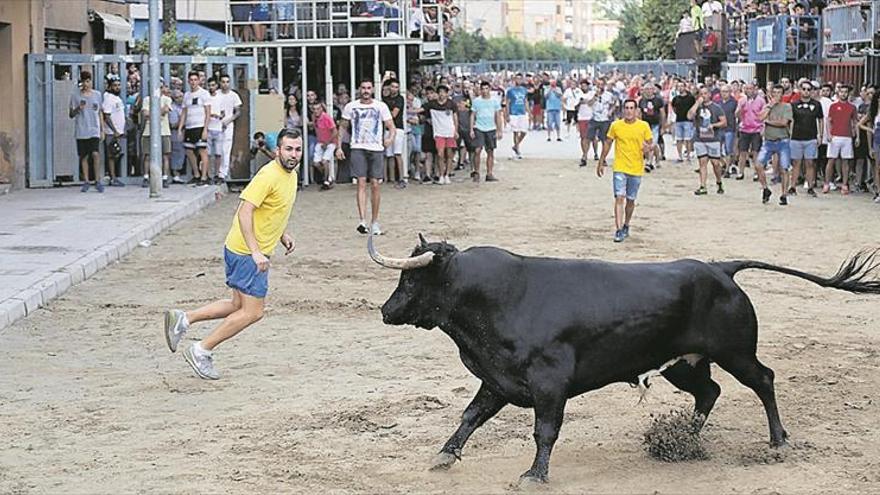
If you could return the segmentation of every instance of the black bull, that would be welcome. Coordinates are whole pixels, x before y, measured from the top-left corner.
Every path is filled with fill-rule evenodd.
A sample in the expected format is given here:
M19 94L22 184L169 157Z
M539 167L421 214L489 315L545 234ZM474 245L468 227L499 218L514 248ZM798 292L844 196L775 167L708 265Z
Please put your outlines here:
M858 293L880 293L880 281L870 278L880 267L876 251L856 255L843 264L834 276L827 278L757 261L704 262L688 260L660 263L628 263L524 257L494 247L474 247L461 252L448 243L428 243L422 238L409 259L386 258L377 252L369 239L370 256L381 265L402 270L397 288L382 308L383 321L394 326L408 324L426 329L441 328L458 346L463 364L483 383L463 414L461 424L442 448L433 467L446 469L454 463L472 432L508 404L535 409L534 437L537 449L533 464L521 478L546 482L551 451L558 436L567 399L615 382L636 383L638 376L686 354L687 358L661 371L666 380L695 397L695 410L705 421L721 391L710 375L710 362L714 362L759 396L768 418L771 445L784 445L787 436L778 413L774 389L774 373L756 358L757 320L750 299L732 278L740 270L756 268L797 276L822 286Z

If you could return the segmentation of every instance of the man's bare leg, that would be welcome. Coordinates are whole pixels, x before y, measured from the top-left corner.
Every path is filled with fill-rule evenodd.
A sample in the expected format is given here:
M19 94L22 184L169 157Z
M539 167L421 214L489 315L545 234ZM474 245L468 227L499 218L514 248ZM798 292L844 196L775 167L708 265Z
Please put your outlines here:
M250 296L244 294L240 294L241 307L226 316L219 326L208 336L201 341L201 347L205 350L210 352L217 346L258 321L263 317L264 305L264 299Z
M375 223L378 221L380 204L381 197L380 195L381 191L381 187L380 180L372 177L371 182L371 223Z

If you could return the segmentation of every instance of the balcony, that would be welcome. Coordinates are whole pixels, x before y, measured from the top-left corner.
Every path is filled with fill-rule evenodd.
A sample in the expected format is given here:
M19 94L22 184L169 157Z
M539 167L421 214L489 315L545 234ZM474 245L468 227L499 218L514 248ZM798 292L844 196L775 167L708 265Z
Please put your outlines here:
M748 62L755 63L814 64L819 62L821 51L821 38L819 34L822 30L822 20L817 16L792 16L782 15L754 19L749 22L748 51Z
M831 6L825 8L822 14L823 25L826 27L825 40L826 45L831 44L871 43L878 26L878 16L880 16L880 1L874 0L845 5Z
M270 44L290 46L309 45L314 46L364 44L428 44L441 53L444 34L443 5L439 5L435 0L226 0L227 8L226 33L228 45L232 47L264 46Z

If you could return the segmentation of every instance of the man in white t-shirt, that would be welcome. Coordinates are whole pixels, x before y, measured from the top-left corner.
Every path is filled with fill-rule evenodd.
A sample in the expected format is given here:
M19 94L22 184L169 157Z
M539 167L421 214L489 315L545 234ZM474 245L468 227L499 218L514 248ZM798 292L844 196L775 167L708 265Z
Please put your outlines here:
M566 88L563 94L563 107L565 111L565 120L567 133L567 137L570 137L571 133L571 126L577 122L577 109L583 94L582 90L576 86L573 79L566 79Z
M102 110L105 126L105 155L110 178L109 186L123 187L124 185L117 177L116 162L122 155L122 150L127 149L123 141L126 123L125 114L125 105L119 96L121 89L121 83L119 77L111 74L107 79L107 88L102 97ZM96 170L96 181L102 180Z
M593 117L592 105L586 103L591 96L587 96L591 93L589 88L590 82L586 79L580 80L580 96L576 108L576 116L582 154L580 163L580 167L585 167L587 163L588 152L590 148L590 140L588 137L589 124Z
M391 113L387 105L373 97L373 81L364 79L359 85L359 99L346 104L342 112L342 119L339 125L341 131L350 129L350 167L352 176L357 177L357 205L359 217L358 232L364 234L381 235L382 231L378 222L380 202L380 185L384 177L385 166L384 159L384 150L394 144L396 130ZM371 184L371 226L369 231L365 222L366 204L366 184L368 178ZM345 160L339 136L344 132L338 132L336 139L336 159Z
M184 143L187 157L193 176L189 183L201 186L209 185L208 172L209 166L207 145L208 125L211 112L210 105L210 93L201 87L199 71L189 71L188 78L191 89L184 94L183 108L177 129ZM198 154L198 164L196 160L196 150Z
M165 85L164 81L160 80L160 88L161 94L159 107L160 113L160 133L162 164L163 175L162 176L162 188L168 188L171 150L171 131L169 121L169 114L171 110L172 101L169 88ZM142 148L144 156L144 174L142 187L149 187L149 169L151 147L150 112L150 96L148 95L143 99L141 112L145 123L144 130L142 137Z
M230 159L234 135L234 123L241 115L241 111L242 101L238 93L232 90L230 76L226 74L220 75L220 89L214 103L219 106L221 117L221 127L223 131L223 136L221 146L222 158L218 175L220 183L225 181L229 175ZM215 111L212 106L212 112L217 112Z

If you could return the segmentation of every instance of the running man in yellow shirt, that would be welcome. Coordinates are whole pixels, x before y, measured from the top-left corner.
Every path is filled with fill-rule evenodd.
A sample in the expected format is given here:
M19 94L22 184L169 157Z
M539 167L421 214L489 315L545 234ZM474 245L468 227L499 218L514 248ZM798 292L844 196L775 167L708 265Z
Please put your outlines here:
M219 319L224 319L211 334L200 342L196 342L184 352L184 357L198 376L204 379L218 379L219 375L214 368L212 351L215 347L261 319L263 315L264 301L268 288L269 259L279 242L284 246L286 256L295 250L295 241L286 231L296 194L297 182L296 170L302 157L303 142L300 130L284 129L279 132L276 159L263 166L240 195L241 200L225 242L224 251L226 283L232 290L232 298L218 301L188 312L176 308L165 312L165 337L170 350L175 353L179 343L191 325L197 322Z
M613 187L615 199L614 208L616 230L614 236L614 242L622 242L629 234L629 229L644 169L644 155L653 148L653 136L649 125L638 117L638 103L632 99L627 99L624 103L623 114L625 118L616 120L609 129L597 168L597 176L602 177L608 153L614 143L615 155L613 166Z

